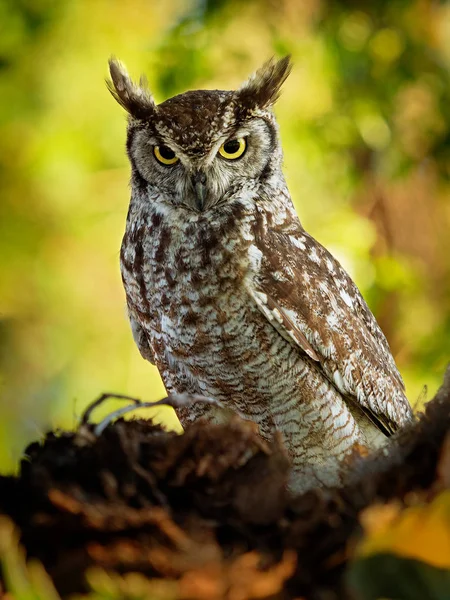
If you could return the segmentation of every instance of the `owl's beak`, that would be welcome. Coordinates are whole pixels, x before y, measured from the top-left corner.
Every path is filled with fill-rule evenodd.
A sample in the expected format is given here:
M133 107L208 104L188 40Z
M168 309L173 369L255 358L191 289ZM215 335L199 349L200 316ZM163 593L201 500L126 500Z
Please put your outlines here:
M196 200L196 205L198 210L202 211L204 207L206 196L206 177L205 172L199 171L193 176L192 181L195 192Z

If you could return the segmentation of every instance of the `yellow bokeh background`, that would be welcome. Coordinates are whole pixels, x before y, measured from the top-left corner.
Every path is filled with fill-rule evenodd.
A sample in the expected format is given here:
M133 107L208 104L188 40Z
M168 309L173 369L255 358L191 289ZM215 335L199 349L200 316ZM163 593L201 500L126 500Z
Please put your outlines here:
M286 176L303 225L339 258L358 284L387 335L407 385L408 396L414 404L427 384L429 398L436 391L450 353L450 216L449 193L450 161L450 9L446 3L434 4L432 11L425 2L371 2L361 5L313 0L208 1L24 0L0 4L0 469L12 470L25 445L52 427L73 428L85 406L102 392L113 391L153 400L165 394L156 369L142 359L133 342L125 311L118 256L127 211L129 170L124 150L126 119L121 108L112 100L104 83L111 53L125 62L134 78L145 72L158 102L189 88L235 88L269 56L292 53L294 68L276 108L284 146ZM171 410L159 408L156 417L176 427Z

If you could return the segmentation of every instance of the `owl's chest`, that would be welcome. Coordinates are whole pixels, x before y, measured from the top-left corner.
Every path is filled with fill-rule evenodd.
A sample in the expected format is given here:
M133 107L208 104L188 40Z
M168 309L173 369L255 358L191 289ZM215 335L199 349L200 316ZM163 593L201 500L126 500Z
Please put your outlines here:
M122 263L122 270L129 303L134 304L144 321L156 355L171 353L177 357L208 352L213 348L218 348L239 335L255 335L249 329L248 323L252 321L252 311L259 315L257 307L250 303L245 286L245 279L249 273L249 248L252 242L250 227L241 224L226 232L219 226L206 223L192 223L182 227L162 227L138 238L133 248L127 248L128 261Z
M156 268L149 302L154 316L150 326L150 337L156 360L166 386L177 391L195 391L224 400L233 397L237 402L244 389L252 390L256 397L260 398L260 387L266 387L265 375L261 370L262 363L269 362L274 366L284 358L283 349L284 342L260 311L249 295L246 285L246 277L250 276L247 247L240 245L231 252L218 246L212 254L183 250L174 256L167 259L163 269Z
M122 252L122 270L128 302L147 335L155 362L159 369L167 389L171 391L201 393L228 402L231 398L238 408L248 413L252 411L246 405L251 397L259 414L252 415L260 422L273 395L273 386L289 380L294 386L298 370L303 366L298 364L298 354L291 344L287 344L261 312L248 291L249 280L252 276L251 248L253 241L250 228L229 237L220 238L215 230L211 232L205 228L200 235L181 235L172 229L168 237L164 237L165 229L160 237L140 236L136 245Z
M224 336L224 327L232 315L241 312L245 304L245 291L244 281L249 269L248 244L225 238L221 240L207 230L203 230L203 234L190 239L186 236L179 236L168 249L164 261L157 260L158 248L153 248L151 261L153 268L148 274L146 284L152 309L156 314L159 327L167 336L180 337L188 334L191 341L198 340L206 333L211 336Z

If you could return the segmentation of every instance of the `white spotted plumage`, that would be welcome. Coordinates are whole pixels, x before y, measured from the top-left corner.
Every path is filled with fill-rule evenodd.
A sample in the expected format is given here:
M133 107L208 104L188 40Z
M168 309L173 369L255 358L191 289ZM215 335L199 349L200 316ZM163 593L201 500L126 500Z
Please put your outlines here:
M203 415L214 420L226 420L230 409L258 423L263 436L270 438L276 430L281 432L293 462L297 490L317 484L338 484L345 461L358 447L375 448L412 416L401 380L385 338L356 287L339 263L303 229L295 212L281 169L282 154L277 125L271 108L290 69L288 59L270 61L237 91L197 91L184 93L156 106L151 94L132 83L123 68L112 65L110 90L130 114L127 147L132 169L132 195L121 252L121 268L134 339L144 357L157 365L168 392L200 394L219 400L225 408L200 404L177 410L183 425ZM239 160L226 160L217 152L223 143L244 136L246 148ZM158 163L152 151L156 144L179 158L171 168Z

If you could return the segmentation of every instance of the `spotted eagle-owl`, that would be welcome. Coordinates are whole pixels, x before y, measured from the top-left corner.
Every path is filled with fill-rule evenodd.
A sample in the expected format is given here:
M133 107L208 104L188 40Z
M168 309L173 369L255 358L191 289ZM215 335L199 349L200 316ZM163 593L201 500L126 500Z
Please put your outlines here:
M158 367L168 393L193 393L211 397L258 424L262 435L267 438L280 431L290 454L300 489L316 483L334 485L340 481L342 466L357 447L377 448L412 416L403 383L385 338L358 289L336 259L303 229L294 208L282 171L282 151L277 124L272 109L291 64L288 56L279 61L270 60L236 91L192 90L156 104L144 79L134 84L121 63L111 59L109 90L128 113L127 153L131 164L131 199L121 251L121 269L133 335L143 357ZM201 404L178 411L183 426L202 415L217 422L229 417L227 410Z

